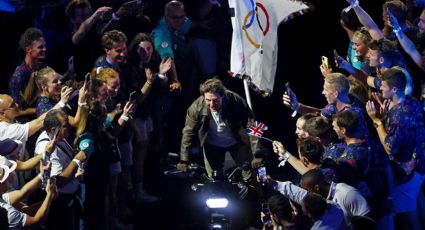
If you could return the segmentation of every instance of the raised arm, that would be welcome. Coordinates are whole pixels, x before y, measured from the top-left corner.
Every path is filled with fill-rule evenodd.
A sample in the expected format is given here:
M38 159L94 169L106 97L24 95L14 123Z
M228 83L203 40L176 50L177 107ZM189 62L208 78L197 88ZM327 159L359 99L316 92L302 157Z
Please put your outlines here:
M424 69L424 62L421 55L418 50L417 50L415 45L405 34L401 28L397 20L391 12L387 12L389 18L390 26L392 27L395 34L398 40L402 47L408 55L409 55L419 68Z
M382 32L374 21L369 14L360 7L358 0L347 0L347 2L351 5L355 12L360 22L369 32L373 40L379 40L383 38L384 38L384 36Z
M77 31L73 34L72 39L72 43L75 44L79 44L84 38L88 32L89 32L93 25L100 17L102 15L113 8L104 6L99 8L96 11L80 25Z
M34 225L34 224L38 223L47 217L51 203L53 200L57 195L57 189L55 183L51 180L53 179L49 179L46 188L46 192L47 194L43 202L38 210L34 216L28 215L26 217L25 227Z

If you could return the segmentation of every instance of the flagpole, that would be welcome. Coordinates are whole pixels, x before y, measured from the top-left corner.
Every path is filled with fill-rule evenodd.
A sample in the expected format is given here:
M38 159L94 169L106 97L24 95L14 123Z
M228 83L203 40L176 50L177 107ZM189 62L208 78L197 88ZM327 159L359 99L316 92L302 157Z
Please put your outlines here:
M243 79L244 87L245 94L246 96L246 100L249 107L253 112L253 110L251 100L249 89L248 83L247 79Z
M274 141L270 139L262 136L256 136L256 137L266 140L270 142L272 142Z

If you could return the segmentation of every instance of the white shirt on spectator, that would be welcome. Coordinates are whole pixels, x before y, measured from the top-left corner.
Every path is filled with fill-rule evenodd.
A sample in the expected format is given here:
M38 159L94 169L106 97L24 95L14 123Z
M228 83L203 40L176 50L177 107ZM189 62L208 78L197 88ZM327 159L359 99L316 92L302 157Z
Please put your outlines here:
M9 230L16 230L21 229L25 226L26 220L27 215L17 210L12 206L10 204L2 202L0 202L0 207L1 207L7 210L8 220L9 226Z
M71 163L74 157L74 151L70 145L64 140L60 140L62 141L57 142L57 145L54 151L51 153L50 158L51 164L52 162L50 175L53 177L61 174L64 169ZM44 154L46 146L50 140L50 138L46 131L43 131L38 138L36 142L35 154ZM78 189L79 181L75 177L69 181L66 185L59 189L60 193L68 194L72 194Z
M347 223L350 223L353 216L365 216L371 211L369 206L366 200L357 189L344 183L336 183L332 182L330 188L329 194L326 198L327 200L331 200L335 202L340 206L344 213L345 218Z

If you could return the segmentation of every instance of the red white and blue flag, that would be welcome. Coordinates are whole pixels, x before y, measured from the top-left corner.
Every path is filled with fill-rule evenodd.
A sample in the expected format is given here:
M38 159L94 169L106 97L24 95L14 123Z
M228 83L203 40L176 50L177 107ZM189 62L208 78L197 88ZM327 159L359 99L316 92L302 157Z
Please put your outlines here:
M264 131L268 130L268 126L261 122L255 121L255 122L252 126L247 128L247 131L248 135L260 137L264 134Z

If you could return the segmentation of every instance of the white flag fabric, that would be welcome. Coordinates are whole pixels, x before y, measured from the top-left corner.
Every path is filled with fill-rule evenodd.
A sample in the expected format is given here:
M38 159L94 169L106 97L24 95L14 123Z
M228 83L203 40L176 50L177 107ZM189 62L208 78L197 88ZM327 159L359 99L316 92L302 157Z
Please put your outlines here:
M264 93L271 94L273 87L277 64L277 31L279 23L295 12L299 12L308 9L308 6L299 1L291 0L229 0L229 6L234 12L232 19L233 34L231 52L231 75L236 76L248 76L253 87Z

